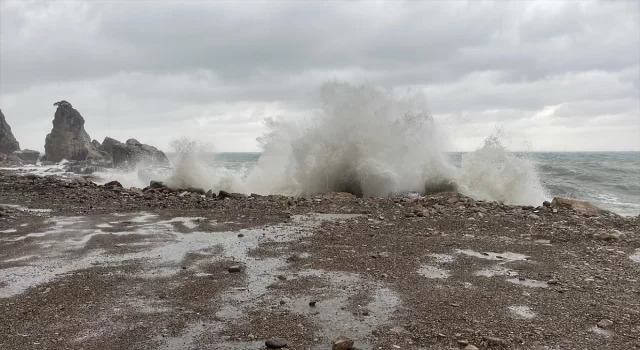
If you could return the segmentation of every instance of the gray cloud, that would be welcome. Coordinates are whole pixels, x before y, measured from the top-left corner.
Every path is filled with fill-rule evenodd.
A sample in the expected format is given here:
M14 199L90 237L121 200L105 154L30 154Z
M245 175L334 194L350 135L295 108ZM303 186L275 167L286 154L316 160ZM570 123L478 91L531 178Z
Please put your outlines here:
M455 137L473 139L476 144L454 142L456 148L476 148L479 130L490 132L495 124L520 128L517 132L535 143L541 136L529 135L522 127L576 135L571 137L577 150L589 143L579 141L582 131L587 138L593 125L628 125L615 147L622 149L640 149L634 137L640 138L639 90L640 80L640 1L597 2L423 2L401 1L377 2L188 2L154 1L119 2L68 1L32 2L4 1L0 3L0 105L24 146L41 149L53 112L50 103L63 98L71 101L86 117L88 130L98 138L105 136L133 137L165 147L179 133L215 138L233 130L243 135L220 147L224 149L256 149L255 138L264 130L259 122L264 116L299 115L318 105L312 96L318 85L329 79L424 90L433 113L447 117L444 122L475 126ZM545 119L539 116L548 106L556 109ZM615 137L615 127L607 132Z

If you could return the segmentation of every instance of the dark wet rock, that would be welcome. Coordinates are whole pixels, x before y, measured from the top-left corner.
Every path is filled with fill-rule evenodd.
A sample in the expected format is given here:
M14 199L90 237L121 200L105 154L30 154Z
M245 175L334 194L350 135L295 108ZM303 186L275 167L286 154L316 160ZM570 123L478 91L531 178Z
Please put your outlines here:
M161 188L165 187L164 183L160 181L152 181L154 180L150 181L150 185L149 187L154 189Z
M288 346L287 341L281 338L271 338L273 339L269 339L265 342L265 346L270 349L278 349L283 348Z
M48 161L59 162L63 159L85 161L90 165L105 167L111 166L112 161L110 155L95 148L88 134L84 128L85 121L81 114L67 103L60 103L65 101L57 102L58 107L54 115L53 126L51 133L47 135L45 142L45 155L44 159Z
M335 340L334 341L332 345L332 350L348 350L353 349L354 345L354 341L344 336L340 336Z
M608 319L602 319L597 323L597 327L604 329L607 329L613 326L613 321L612 321Z
M543 203L543 207L551 207L551 202L547 201L544 201Z
M40 154L40 152L32 150L24 149L26 150L17 151L12 154L16 156L22 160L23 164L28 164L35 165L37 162L39 158Z
M152 146L141 143L134 139L130 139L123 143L107 136L99 149L111 155L113 159L113 166L119 168L132 169L139 166L145 166L149 167L160 166L169 166L169 160L163 152Z
M20 150L20 146L18 141L17 141L12 133L11 127L8 124L2 111L0 109L0 153L7 155Z
M229 267L228 270L229 273L237 273L242 271L242 267L238 265L234 265Z
M317 303L316 301L310 301L309 304L310 307L316 307Z
M248 197L244 194L238 193L230 193L223 190L220 190L218 195L217 198L218 199L220 200L228 198L237 199L241 199L246 198Z
M111 181L105 184L104 183L104 187L111 188L123 188L123 187L120 182L116 181Z

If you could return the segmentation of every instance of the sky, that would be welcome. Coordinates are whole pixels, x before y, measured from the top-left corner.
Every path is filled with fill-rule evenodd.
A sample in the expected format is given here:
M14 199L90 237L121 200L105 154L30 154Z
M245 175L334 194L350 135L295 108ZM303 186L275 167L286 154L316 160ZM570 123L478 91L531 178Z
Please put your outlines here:
M266 132L265 118L304 118L319 108L318 89L326 81L341 81L423 93L451 151L471 151L482 146L484 139L498 129L513 150L546 151L640 151L640 1L419 1L234 1L14 1L0 0L0 106L22 147L43 151L45 136L51 130L56 101L67 100L84 116L89 136L102 142L106 135L123 141L132 137L168 151L171 140L184 136L211 143L217 151L260 151L256 138Z

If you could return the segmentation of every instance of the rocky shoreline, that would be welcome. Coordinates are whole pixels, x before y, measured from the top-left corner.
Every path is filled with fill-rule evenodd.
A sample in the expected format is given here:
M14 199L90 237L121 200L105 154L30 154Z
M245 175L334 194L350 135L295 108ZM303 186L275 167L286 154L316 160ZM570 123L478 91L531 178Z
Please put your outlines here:
M478 201L452 192L391 198L362 198L336 193L306 198L204 192L199 189L170 189L157 182L144 189L126 189L115 182L99 185L81 178L66 179L0 171L0 348L9 349L259 349L283 346L292 349L634 349L640 342L640 218L619 216L582 203L560 199L534 207Z

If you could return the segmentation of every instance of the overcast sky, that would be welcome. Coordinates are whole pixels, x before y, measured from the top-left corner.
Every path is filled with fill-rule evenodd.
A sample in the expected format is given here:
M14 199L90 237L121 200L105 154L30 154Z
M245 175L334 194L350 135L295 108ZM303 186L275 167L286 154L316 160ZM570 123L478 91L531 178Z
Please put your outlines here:
M263 118L304 116L319 105L313 100L320 84L332 79L423 91L444 133L451 139L451 150L475 150L496 127L503 129L515 150L525 144L533 151L640 150L640 1L528 1L464 2L427 1L351 2L291 1L284 2L216 1L68 1L33 2L0 0L0 106L23 148L43 150L45 136L51 129L55 102L65 98L84 116L88 133L100 142L106 135L123 140L133 137L167 150L170 141L183 135L211 142L220 151L259 151L256 140L264 131Z

